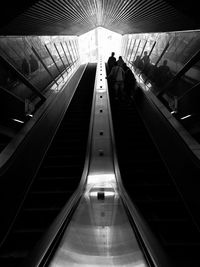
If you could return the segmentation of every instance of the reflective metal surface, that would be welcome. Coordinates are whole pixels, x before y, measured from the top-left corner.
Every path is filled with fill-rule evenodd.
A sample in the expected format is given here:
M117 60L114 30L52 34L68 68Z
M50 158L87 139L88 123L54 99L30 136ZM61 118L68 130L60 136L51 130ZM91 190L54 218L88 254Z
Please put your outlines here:
M111 184L105 182L106 180L106 175L103 176L104 183L99 175L99 182L97 185L86 191L73 217L61 242L53 260L50 265L52 267L77 266L136 266L138 267L147 266L132 229L117 191L113 188ZM101 187L98 186L99 183Z

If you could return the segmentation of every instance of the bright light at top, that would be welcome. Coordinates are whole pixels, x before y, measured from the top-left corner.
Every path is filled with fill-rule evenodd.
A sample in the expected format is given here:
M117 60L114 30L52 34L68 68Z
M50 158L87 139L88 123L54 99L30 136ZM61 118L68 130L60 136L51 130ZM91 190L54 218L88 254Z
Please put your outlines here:
M98 57L101 55L103 61L107 61L108 58L111 54L111 52L115 52L116 59L120 56L122 35L119 34L106 29L101 27L99 27L89 32L82 35L78 38L79 44L80 53L81 61L82 63L91 62L97 62Z
M106 29L101 27L99 27L98 30L98 38L99 52L102 57L103 61L107 61L108 57L110 56L112 52L115 52L115 56L118 60L119 55L120 57L122 35Z
M92 185L99 186L103 184L105 188L108 187L110 187L110 184L116 183L116 179L114 174L110 173L106 174L89 174L88 176L87 185Z

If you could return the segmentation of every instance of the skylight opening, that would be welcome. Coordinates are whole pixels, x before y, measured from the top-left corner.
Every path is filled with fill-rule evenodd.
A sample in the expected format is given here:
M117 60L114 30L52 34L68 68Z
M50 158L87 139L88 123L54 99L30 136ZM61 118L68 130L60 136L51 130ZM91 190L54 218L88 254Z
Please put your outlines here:
M102 61L105 62L107 61L112 52L115 52L115 57L117 58L120 56L122 35L112 31L106 29L102 27L99 27L95 29L80 36L79 37L79 47L81 63L93 62L97 62L99 56L101 55L102 57Z

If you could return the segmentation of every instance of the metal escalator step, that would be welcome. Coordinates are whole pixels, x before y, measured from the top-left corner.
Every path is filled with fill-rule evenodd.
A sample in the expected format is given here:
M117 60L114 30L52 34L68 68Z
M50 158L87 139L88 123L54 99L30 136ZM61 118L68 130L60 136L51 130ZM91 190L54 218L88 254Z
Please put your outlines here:
M41 191L33 192L30 194L29 195L26 202L25 208L47 208L51 207L62 208L74 192L73 189L69 190L61 191L58 188L58 191L51 191L47 192Z
M80 176L81 173L83 169L83 166L79 165L72 165L68 166L53 166L43 167L40 172L40 176L52 177L53 176L59 176L63 177L64 175L67 176L71 176L73 175Z
M44 160L43 165L47 165L47 166L55 163L55 161L58 165L58 163L62 165L65 164L71 164L71 165L75 163L73 162L78 162L82 160L82 156L80 154L76 155L78 154L68 155L69 154L63 155L56 155L52 154L51 157L49 154L48 157Z
M38 190L54 191L58 191L61 192L65 190L66 192L66 190L70 192L71 190L74 191L77 187L78 182L79 184L80 178L80 177L73 176L69 177L68 176L62 177L55 176L57 177L52 176L54 177L40 177L37 182L36 184L35 182L33 189L35 193L36 194Z

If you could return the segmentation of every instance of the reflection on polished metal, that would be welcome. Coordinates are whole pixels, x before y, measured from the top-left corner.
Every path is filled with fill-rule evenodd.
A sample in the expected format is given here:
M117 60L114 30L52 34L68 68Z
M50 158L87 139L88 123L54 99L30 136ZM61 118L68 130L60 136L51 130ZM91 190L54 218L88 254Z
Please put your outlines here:
M76 210L64 234L56 252L50 264L50 267L79 266L121 266L144 267L148 266L138 243L134 232L129 220L119 193L114 170L112 142L111 138L109 106L107 84L105 79L101 79L105 74L105 68L102 68L102 64L98 64L96 77L95 88L93 118L91 119L92 127L92 131L90 155L90 166L88 172L87 181L84 193ZM99 156L99 151L103 151L103 156ZM99 109L105 110L100 114ZM98 133L103 131L103 136Z
M129 222L118 193L111 187L104 188L94 187L90 190L86 191L68 227L53 261L50 265L52 267L77 266L135 266L140 267L147 266L145 262ZM104 192L105 195L103 199L97 197L97 192ZM99 181L101 181L101 177L99 177Z

